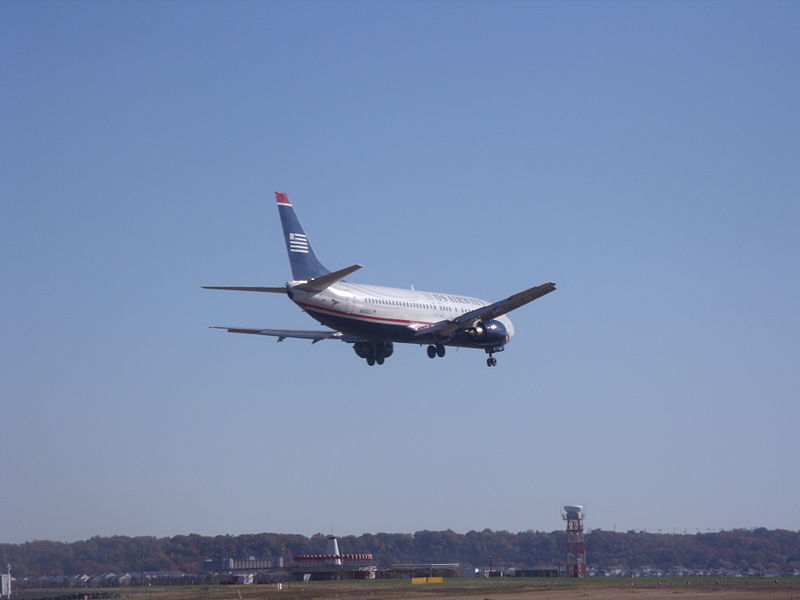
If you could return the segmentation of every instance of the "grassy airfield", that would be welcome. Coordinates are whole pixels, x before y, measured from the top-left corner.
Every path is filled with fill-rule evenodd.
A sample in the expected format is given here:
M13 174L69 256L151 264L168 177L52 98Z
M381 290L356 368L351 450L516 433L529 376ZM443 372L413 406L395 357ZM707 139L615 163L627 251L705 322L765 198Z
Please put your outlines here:
M800 578L792 577L767 578L755 577L683 577L679 578L501 578L494 579L480 578L449 579L437 584L411 584L409 580L396 579L365 581L317 582L283 584L279 591L277 584L240 586L230 585L112 588L104 589L19 590L13 596L20 600L38 600L69 597L82 600L84 593L91 600L105 593L112 597L140 600L303 600L365 599L374 600L404 599L455 600L463 599L498 600L565 600L571 598L606 600L623 597L650 600L701 598L708 600L800 600Z

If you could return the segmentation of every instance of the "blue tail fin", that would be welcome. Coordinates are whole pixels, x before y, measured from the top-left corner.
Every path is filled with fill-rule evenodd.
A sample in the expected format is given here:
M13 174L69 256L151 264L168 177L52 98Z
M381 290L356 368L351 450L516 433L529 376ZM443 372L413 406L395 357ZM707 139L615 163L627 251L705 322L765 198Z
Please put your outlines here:
M307 280L330 273L318 260L288 198L286 193L276 192L275 194L282 225L293 278L295 280Z

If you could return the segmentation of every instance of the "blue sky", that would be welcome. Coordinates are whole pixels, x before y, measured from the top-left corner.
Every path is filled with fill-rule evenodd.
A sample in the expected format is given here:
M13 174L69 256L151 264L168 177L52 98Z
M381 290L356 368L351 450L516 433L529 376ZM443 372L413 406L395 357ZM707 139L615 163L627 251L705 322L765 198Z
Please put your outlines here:
M0 138L1 277L0 398L3 426L2 542L84 539L93 535L157 535L268 532L411 532L423 529L560 529L559 504L587 504L587 527L673 531L760 526L800 529L791 507L800 495L798 435L800 250L799 4L790 2L11 2L0 3L3 134ZM346 344L272 340L208 330L208 324L313 328L314 323L283 297L201 291L200 285L280 285L290 276L272 193L287 191L322 261L332 269L364 263L354 281L446 291L495 300L544 281L556 281L559 291L511 314L518 335L490 370L480 352L461 350L433 362L416 346L400 346L382 368L368 368Z

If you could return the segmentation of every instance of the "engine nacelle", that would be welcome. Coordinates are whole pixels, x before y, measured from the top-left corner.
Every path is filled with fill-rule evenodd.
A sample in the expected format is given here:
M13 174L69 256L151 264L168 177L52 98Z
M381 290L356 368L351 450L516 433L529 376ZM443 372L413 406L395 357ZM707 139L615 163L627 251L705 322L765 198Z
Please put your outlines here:
M501 345L506 343L508 334L505 326L499 320L491 320L487 321L478 321L471 328L466 331L473 341L481 343L481 345Z

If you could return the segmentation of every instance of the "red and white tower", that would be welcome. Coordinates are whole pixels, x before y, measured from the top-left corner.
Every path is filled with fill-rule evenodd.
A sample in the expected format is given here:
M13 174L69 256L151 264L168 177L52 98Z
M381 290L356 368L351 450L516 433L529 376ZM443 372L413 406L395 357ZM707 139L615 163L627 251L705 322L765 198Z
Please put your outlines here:
M583 507L578 505L564 505L561 512L562 517L566 522L566 575L574 577L584 577L586 574L586 556L583 529L583 520L585 515Z

